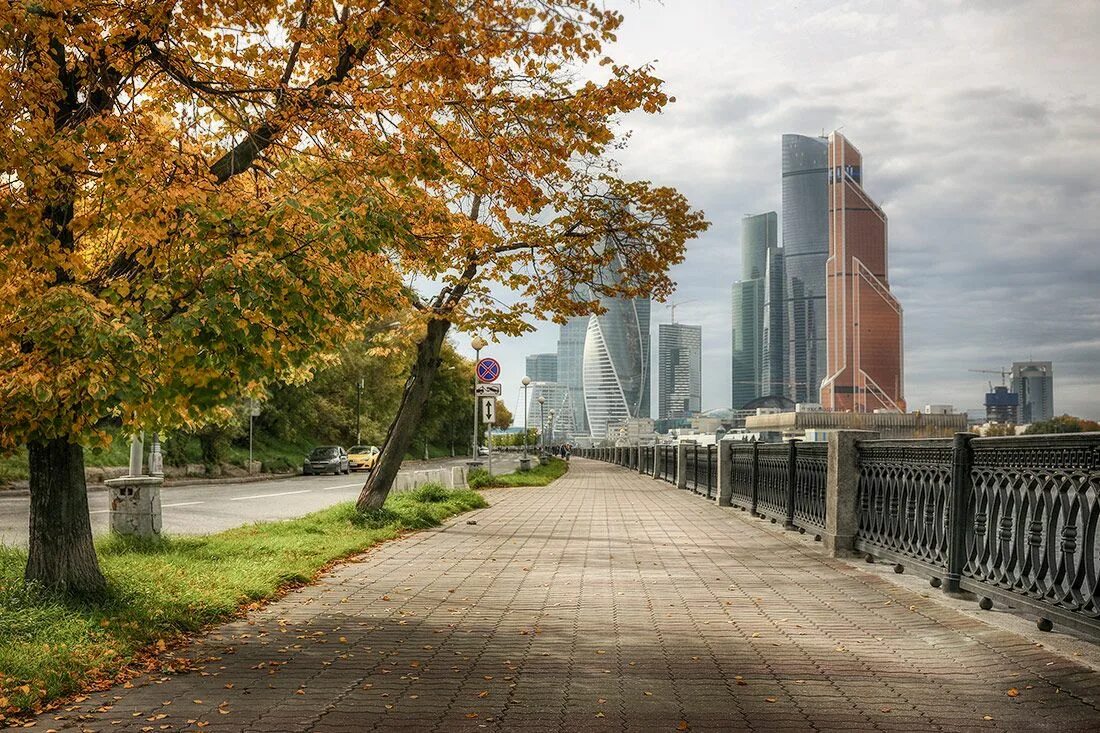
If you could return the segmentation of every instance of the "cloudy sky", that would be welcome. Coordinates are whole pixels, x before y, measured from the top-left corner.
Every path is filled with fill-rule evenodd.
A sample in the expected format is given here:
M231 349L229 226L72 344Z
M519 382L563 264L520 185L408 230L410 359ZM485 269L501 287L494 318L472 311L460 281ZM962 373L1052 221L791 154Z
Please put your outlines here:
M635 65L652 60L678 102L659 116L626 118L623 126L634 131L630 148L620 156L628 176L674 185L709 216L712 229L689 245L686 261L672 271L679 284L677 321L703 325L703 409L730 406L730 284L740 278L740 219L747 214L780 209L780 136L784 133L818 134L839 128L864 154L864 188L883 206L890 219L890 282L905 309L906 396L912 409L942 401L966 410L980 408L988 377L967 369L993 369L1030 358L1055 362L1055 410L1100 419L1100 42L1100 3L1058 0L884 0L773 2L710 0L622 1L608 2L627 16L612 56ZM486 351L503 362L505 398L516 407L526 353L555 350L558 327L547 323L537 333L497 344ZM657 323L670 321L667 306L654 304L654 361Z

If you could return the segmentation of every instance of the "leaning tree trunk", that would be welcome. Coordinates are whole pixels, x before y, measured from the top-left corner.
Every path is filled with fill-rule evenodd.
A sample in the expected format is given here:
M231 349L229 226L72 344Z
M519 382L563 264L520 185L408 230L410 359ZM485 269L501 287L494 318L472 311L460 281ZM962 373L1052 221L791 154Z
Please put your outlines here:
M82 447L62 439L29 443L30 491L31 495L30 510L29 550L25 579L75 596L89 596L101 594L107 588L93 547Z
M386 499L410 445L425 405L430 395L432 384L440 366L440 354L451 322L441 319L433 319L428 322L426 334L417 345L416 359L406 383L396 414L390 426L378 460L357 500L357 510L364 511L380 508Z

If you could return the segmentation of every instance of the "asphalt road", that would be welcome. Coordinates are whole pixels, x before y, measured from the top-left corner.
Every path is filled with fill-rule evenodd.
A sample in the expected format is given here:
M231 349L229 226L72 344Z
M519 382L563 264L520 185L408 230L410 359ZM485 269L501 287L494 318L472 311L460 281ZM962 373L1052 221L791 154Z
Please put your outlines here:
M366 473L349 475L297 477L245 483L217 483L165 487L162 491L163 532L167 534L188 535L211 533L253 522L293 518L342 502L355 499L366 480ZM29 499L25 492L0 492L0 544L26 547L29 521ZM108 530L108 492L94 489L89 491L89 506L94 534L101 534ZM407 462L402 470L411 470L462 465L468 458ZM494 455L494 473L515 471L517 460L515 453L500 457Z

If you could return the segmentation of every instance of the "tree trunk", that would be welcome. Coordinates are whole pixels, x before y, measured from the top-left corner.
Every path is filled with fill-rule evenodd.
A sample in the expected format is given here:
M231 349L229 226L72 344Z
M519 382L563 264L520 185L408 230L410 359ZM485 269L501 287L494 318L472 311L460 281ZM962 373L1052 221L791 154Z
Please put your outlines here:
M428 322L426 334L417 345L416 359L406 383L396 414L390 426L378 460L357 500L357 510L364 511L380 508L386 499L412 441L441 362L440 355L450 324L449 320L433 319Z
M93 545L83 459L83 447L61 439L29 443L30 491L31 495L30 510L29 551L25 579L74 596L94 596L105 592L106 582L100 570Z

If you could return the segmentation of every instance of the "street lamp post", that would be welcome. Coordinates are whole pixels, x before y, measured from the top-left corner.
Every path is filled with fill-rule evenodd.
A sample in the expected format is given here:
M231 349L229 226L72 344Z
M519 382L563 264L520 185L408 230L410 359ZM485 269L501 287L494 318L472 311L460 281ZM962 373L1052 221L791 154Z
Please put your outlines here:
M357 382L357 398L356 421L356 445L361 444L361 399L364 386L364 379L360 378Z
M538 399L540 406L540 423L539 440L540 452L545 452L546 445L545 444L545 429L546 425L545 418L545 411L544 407L545 397L541 394Z
M523 448L523 458L528 459L528 397L527 393L529 385L532 382L528 376L524 376L521 381L524 392L524 425Z
M549 449L552 454L554 450L554 422L555 410L551 409L548 414L549 418Z
M487 342L483 338L478 335L473 338L470 343L471 347L475 352L475 370L473 378L473 389L474 393L472 447L472 461L478 461L478 398L476 394L477 379L476 366L480 359L480 351L487 346Z

